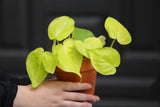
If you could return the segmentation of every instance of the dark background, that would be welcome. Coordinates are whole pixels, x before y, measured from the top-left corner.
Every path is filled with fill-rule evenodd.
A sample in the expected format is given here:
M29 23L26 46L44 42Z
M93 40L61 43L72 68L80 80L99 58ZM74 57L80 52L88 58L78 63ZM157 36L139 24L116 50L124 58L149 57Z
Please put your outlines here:
M27 77L27 74L25 66L25 62L27 54L32 50L38 47L43 47L47 50L51 50L51 46L52 42L48 39L47 30L48 25L53 18L60 16L65 15L69 16L75 19L76 26L86 28L92 30L95 35L98 36L102 34L107 36L107 45L110 45L111 40L108 37L103 25L106 18L109 16L116 18L118 20L128 29L132 36L133 40L131 44L126 46L123 46L116 44L113 46L120 52L121 56L121 64L117 71L116 75L112 76L103 76L98 74L97 78L96 93L94 93L101 97L101 101L97 103L93 103L95 107L99 107L103 106L108 107L160 107L159 102L160 96L159 92L160 84L160 72L159 68L160 64L160 42L159 27L160 20L159 11L158 0L1 0L0 3L0 69L8 74L17 78L22 78Z

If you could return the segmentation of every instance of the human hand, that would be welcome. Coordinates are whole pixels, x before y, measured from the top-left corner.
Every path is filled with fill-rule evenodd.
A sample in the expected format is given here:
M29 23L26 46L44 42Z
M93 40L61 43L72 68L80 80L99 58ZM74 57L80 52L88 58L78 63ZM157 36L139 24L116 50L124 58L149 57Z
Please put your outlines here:
M14 101L13 107L90 107L92 106L91 102L94 102L99 101L100 98L97 96L86 94L76 92L74 91L87 90L91 88L91 85L90 85L86 83L79 83L65 82L49 80L45 80L42 84L35 89L31 89L31 85L25 86L18 86L18 90L17 95Z

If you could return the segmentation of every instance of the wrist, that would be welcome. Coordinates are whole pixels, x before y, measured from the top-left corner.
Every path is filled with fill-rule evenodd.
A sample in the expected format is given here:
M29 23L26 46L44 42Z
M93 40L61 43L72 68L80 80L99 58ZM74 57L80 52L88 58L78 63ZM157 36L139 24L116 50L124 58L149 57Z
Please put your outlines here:
M16 96L13 103L13 107L22 107L27 106L28 101L27 103L28 100L26 99L31 98L29 97L31 93L30 92L30 88L31 90L30 85L24 86L18 85L18 88Z

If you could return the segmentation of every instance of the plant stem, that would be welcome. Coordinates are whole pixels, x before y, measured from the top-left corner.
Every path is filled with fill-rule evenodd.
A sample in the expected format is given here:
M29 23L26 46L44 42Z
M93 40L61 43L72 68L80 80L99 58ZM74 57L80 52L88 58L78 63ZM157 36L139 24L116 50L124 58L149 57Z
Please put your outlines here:
M110 47L112 48L114 43L115 43L116 39L115 38L112 42Z
M57 44L59 44L59 41L57 41Z
M52 50L54 54L54 49L56 45L56 39L54 39L53 42Z

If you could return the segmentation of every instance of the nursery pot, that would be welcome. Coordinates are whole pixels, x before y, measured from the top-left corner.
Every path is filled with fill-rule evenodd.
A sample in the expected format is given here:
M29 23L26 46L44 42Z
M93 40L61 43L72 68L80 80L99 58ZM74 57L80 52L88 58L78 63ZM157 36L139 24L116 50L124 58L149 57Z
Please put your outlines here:
M85 58L84 57L80 71L80 72L82 76L82 82L81 80L79 76L73 73L67 72L64 71L57 67L55 71L56 77L58 81L74 82L79 82L81 81L81 83L88 83L92 85L92 88L88 90L78 91L80 92L88 94L94 94L95 91L96 79L97 72L96 71L93 67L90 60L91 59Z

